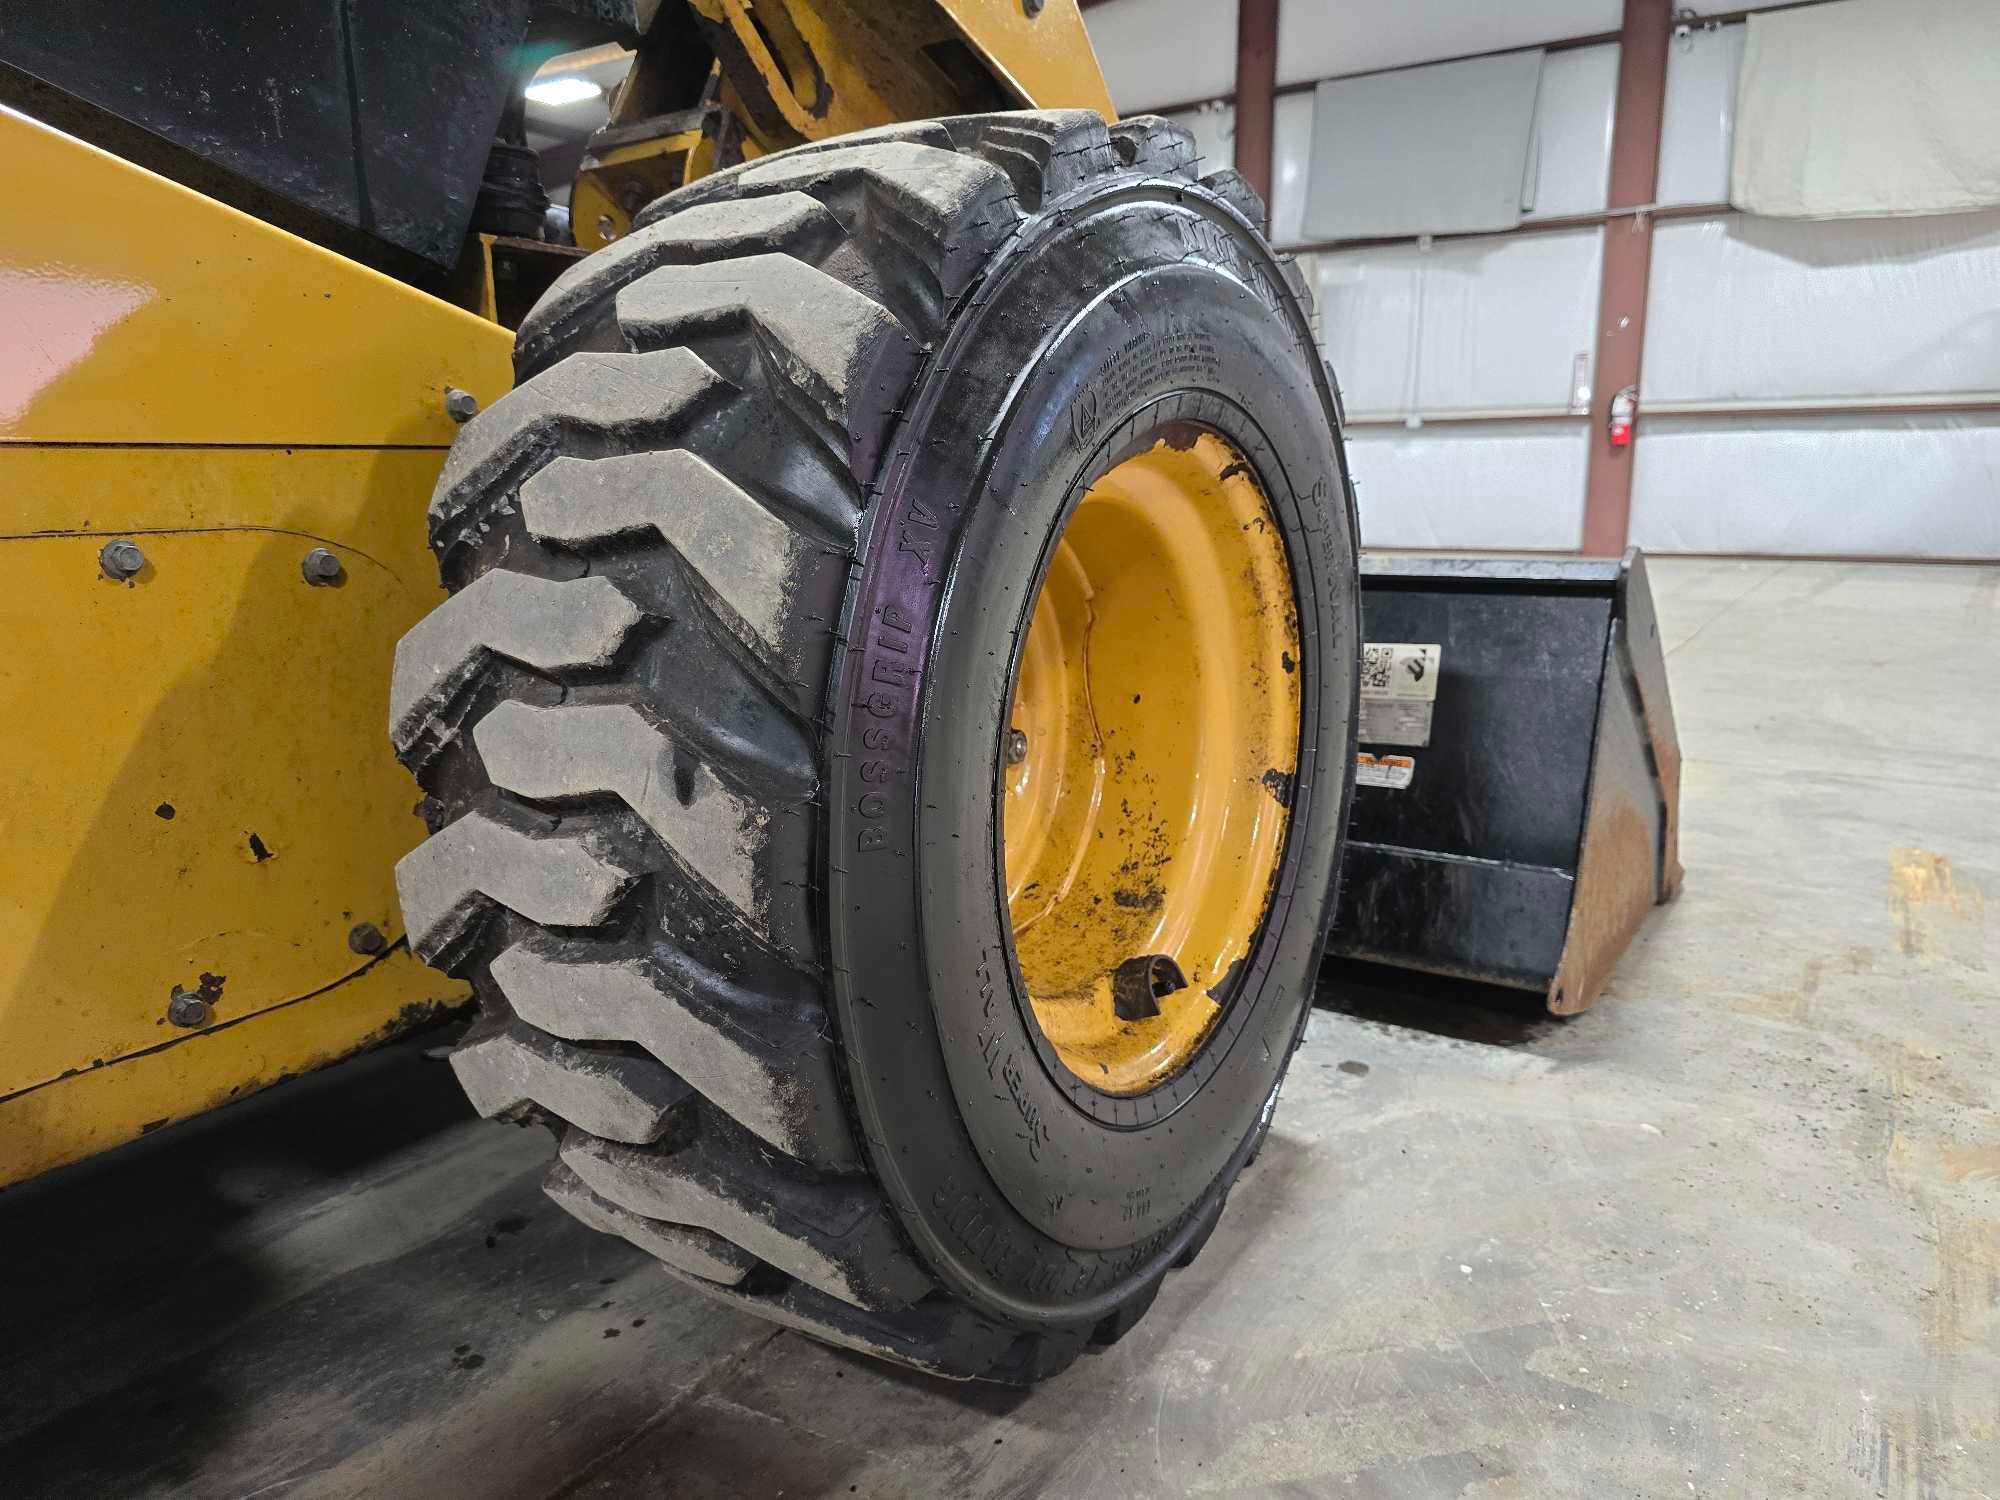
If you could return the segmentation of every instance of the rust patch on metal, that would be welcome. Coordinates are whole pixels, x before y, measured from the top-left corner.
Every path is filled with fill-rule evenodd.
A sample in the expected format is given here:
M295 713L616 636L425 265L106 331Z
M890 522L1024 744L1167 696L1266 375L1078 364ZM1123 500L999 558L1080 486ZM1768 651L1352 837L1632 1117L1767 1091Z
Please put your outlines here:
M1602 787L1593 798L1585 834L1567 937L1548 999L1548 1009L1555 1014L1576 1014L1593 1004L1657 898L1657 852L1651 819L1627 798L1606 796Z

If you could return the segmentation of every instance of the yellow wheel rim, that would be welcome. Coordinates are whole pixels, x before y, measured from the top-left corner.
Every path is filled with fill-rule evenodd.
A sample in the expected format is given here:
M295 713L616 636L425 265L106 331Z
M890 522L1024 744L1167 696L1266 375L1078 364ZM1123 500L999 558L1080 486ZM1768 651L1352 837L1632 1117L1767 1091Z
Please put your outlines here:
M1300 719L1299 630L1285 549L1267 498L1240 452L1205 430L1190 443L1164 441L1113 468L1087 492L1062 533L1046 574L1021 653L1002 773L1005 872L1014 949L1037 1024L1067 1069L1106 1094L1133 1095L1167 1082L1193 1059L1229 997L1231 969L1246 959L1268 908L1279 865L1297 764Z

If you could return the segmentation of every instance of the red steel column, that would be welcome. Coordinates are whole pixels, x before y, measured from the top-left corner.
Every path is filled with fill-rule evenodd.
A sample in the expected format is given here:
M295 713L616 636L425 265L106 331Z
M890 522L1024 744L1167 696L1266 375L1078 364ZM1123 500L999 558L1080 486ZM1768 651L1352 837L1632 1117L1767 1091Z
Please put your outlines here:
M1276 79L1279 0L1238 0L1238 38L1235 101L1235 136L1234 167L1266 203L1267 211L1271 200L1273 164L1273 114Z
M1603 229L1603 273L1594 370L1588 471L1582 549L1588 555L1617 555L1626 545L1631 504L1633 456L1639 436L1635 430L1632 446L1612 448L1607 435L1611 402L1622 389L1639 385L1653 235L1652 215L1613 218ZM1653 204L1656 194L1663 105L1672 21L1672 0L1624 0L1609 200L1612 210Z

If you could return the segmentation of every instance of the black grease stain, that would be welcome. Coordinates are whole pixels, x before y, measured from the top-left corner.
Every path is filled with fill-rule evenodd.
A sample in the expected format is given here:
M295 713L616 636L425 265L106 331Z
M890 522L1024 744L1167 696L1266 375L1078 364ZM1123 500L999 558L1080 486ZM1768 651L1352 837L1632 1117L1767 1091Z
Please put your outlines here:
M1231 463L1221 470L1217 476L1220 481L1226 481L1232 477L1239 475L1247 475L1251 472L1247 463L1239 460Z
M451 1368L459 1370L476 1370L485 1364L485 1357L472 1351L471 1344L462 1343L454 1347L450 1364Z
M606 1339L613 1339L620 1336L620 1330L616 1328L608 1328L603 1331L603 1337Z
M1260 778L1261 782L1281 806L1291 808L1294 792L1294 777L1275 768L1271 768Z
M1144 890L1114 890L1112 896L1115 904L1123 909L1151 912L1157 911L1164 906L1165 892L1155 887Z
M1370 1067L1365 1063L1352 1059L1341 1061L1338 1065L1338 1071L1357 1077L1365 1077L1370 1073Z
M1281 651L1281 667L1288 674L1294 673L1297 667L1297 663L1288 651Z
M530 1216L513 1213L496 1220L493 1227L497 1234L510 1234L517 1233L526 1227L530 1221Z
M172 820L176 815L176 808L170 802L162 802L154 810L156 816L164 820Z
M261 863L273 857L274 853L265 843L259 835L253 831L248 834L248 847L253 858L256 862Z
M677 764L674 770L673 776L675 796L682 807L691 806L694 800L695 780L692 768L684 764Z

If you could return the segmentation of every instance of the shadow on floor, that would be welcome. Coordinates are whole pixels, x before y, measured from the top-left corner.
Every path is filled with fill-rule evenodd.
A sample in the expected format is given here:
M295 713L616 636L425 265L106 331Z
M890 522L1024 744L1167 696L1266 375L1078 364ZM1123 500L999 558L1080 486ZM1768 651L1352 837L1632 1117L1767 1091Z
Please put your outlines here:
M451 1032L429 1031L0 1194L0 1264L7 1274L0 1314L0 1461L10 1493L41 1495L195 1489L204 1454L231 1439L242 1372L218 1369L233 1330L290 1294L287 1278L309 1279L315 1254L310 1228L367 1182L470 1116L447 1066L424 1056ZM295 1247L272 1261L270 1246L290 1233Z
M1494 985L1346 959L1329 959L1322 965L1315 1006L1371 1022L1421 1031L1456 1040L1502 1047L1524 1047L1560 1032L1568 1018L1550 1015L1541 996Z

